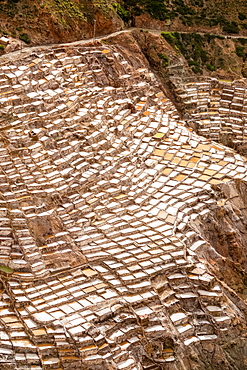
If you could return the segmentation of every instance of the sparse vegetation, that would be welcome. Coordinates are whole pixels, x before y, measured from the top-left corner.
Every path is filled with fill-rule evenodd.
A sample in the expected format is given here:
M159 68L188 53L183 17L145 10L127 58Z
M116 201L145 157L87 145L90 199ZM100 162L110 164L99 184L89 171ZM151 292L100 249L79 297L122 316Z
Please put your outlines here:
M175 33L169 32L161 32L162 37L165 38L166 41L173 46L177 45L176 44L176 40Z
M44 0L40 5L36 1L12 0L0 0L0 19L5 17L9 18L7 22L3 21L4 27L4 32L9 31L10 36L23 38L21 35L27 32L32 39L38 40L38 37L33 38L31 32L35 32L40 33L40 41L42 44L42 36L45 42L61 36L65 31L71 35L71 39L79 38L82 35L90 34L96 11L108 19L113 25L112 18L113 13L117 14L127 25L133 25L137 24L136 17L142 14L147 14L156 20L162 21L168 26L175 18L178 26L182 24L186 26L190 26L199 31L203 27L215 27L220 28L227 34L233 34L244 33L247 28L247 15L245 6L243 1L237 4L238 8L231 12L229 10L233 0L218 1L208 0L122 0L113 0L113 2L106 0L95 1L91 0ZM100 34L103 22L97 23L97 33ZM43 15L46 20L50 17L51 22L47 21L47 29L45 24L42 20ZM36 19L37 21L37 31L35 31ZM84 27L84 21L89 24ZM82 28L83 32L79 33ZM217 31L214 29L212 33Z
M245 56L244 47L242 46L236 46L236 53L239 57L244 58Z
M164 1L165 0L123 0L125 8L132 14L135 15L139 15L146 12L150 14L153 18L163 21L169 19L173 19L175 16L175 12L167 7L167 6Z
M226 22L223 27L223 29L222 27L223 32L235 34L238 34L239 32L239 28L237 23L235 22Z
M204 47L203 43L204 41L202 36L196 33L183 34L175 32L176 33L168 33L162 32L161 35L184 56L190 66L193 66L192 70L196 73L202 73L202 67L208 60L208 54Z
M19 39L23 41L27 44L30 44L31 43L31 39L30 36L26 33L22 33L21 35L20 33Z
M0 45L0 51L4 51L5 49L5 45L1 44Z
M58 13L63 14L65 14L71 18L84 18L84 14L83 13L79 8L76 3L70 0L54 0L54 4L56 9Z
M247 17L244 13L239 12L238 17L240 20L245 20Z
M168 67L169 63L169 59L166 54L162 53L158 53L159 58L162 60L162 67L164 68Z
M143 13L149 13L151 17L163 21L170 19L178 18L184 25L191 26L205 26L210 27L221 26L225 33L229 33L238 34L240 27L244 29L244 25L239 25L239 20L243 21L247 18L243 7L239 8L239 13L235 14L235 19L230 18L225 11L226 10L224 6L220 6L220 10L215 8L212 0L190 0L186 2L183 0L172 0L168 1L162 0L123 0L123 7L130 12L131 17L138 16Z
M116 11L116 12L121 19L125 22L127 23L130 19L131 17L130 12L122 7L121 4L117 3L113 3L115 4L112 4Z
M212 72L216 70L216 67L209 63L207 65L206 63L206 68L210 71Z
M225 40L225 38L221 36L209 34L202 35L195 33L162 32L161 34L168 43L178 52L182 54L187 61L189 66L194 73L198 74L202 74L203 70L213 72L220 68L224 68L224 59L218 53L220 49L218 44L216 43L216 39ZM212 52L213 49L216 52ZM238 49L239 51L243 49Z
M145 11L146 11L154 18L158 19L162 21L172 18L172 15L170 11L169 11L164 3L164 1L160 0L148 0L146 3L145 7Z

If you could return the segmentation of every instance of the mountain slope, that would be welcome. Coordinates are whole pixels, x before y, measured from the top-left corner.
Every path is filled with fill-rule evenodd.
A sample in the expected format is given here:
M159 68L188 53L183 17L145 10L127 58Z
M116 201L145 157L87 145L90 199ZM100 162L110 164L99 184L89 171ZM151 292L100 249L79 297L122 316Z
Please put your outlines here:
M44 0L40 2L28 0L2 0L0 4L0 32L4 35L22 40L27 44L44 44L58 42L73 41L98 35L104 35L129 26L175 30L194 30L198 30L231 33L247 35L247 6L245 1L241 0L234 2L230 0L223 1L203 0L191 0L187 1L177 0L164 1L160 0L125 0L121 1L103 0L88 1L84 0Z

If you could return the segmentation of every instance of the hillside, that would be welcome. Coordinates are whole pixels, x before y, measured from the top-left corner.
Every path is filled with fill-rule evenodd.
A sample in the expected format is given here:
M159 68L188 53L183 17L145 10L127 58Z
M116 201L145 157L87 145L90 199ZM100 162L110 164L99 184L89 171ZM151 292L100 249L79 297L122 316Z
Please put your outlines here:
M123 5L130 13L133 25L138 27L157 28L167 28L179 31L190 30L202 30L206 31L213 30L218 32L233 33L239 33L246 34L247 22L247 3L243 0L236 1L228 0L223 1L219 0L189 0L185 1L181 0L172 0L168 1L158 0L123 0Z
M94 36L94 30L96 35L104 35L126 27L132 26L146 28L154 28L163 30L192 31L220 32L247 35L247 6L245 0L235 2L231 0L222 1L204 0L192 0L188 1L176 0L165 1L161 0L124 0L120 2L109 0L90 1L80 0L43 0L39 2L28 0L0 0L0 15L1 33L30 45L71 41Z
M27 45L74 41L80 39L92 37L94 33L95 21L96 19L96 26L95 33L101 35L110 33L123 27L123 21L117 16L111 0L94 2L70 0L54 0L37 2L30 0L25 1L23 0L9 0L0 2L0 21L2 34L23 40Z
M247 15L245 2L203 0L183 1L140 0L106 1L42 0L39 4L31 0L0 1L0 229L0 370L247 370L247 32Z
M132 35L128 32L101 41L32 48L1 57L0 66L1 83L0 88L0 184L0 368L4 370L72 370L242 370L246 368L246 342L247 310L246 301L247 239L246 158L238 153L245 150L246 83L229 83L203 77L193 80L173 48L162 37L135 30ZM174 79L174 91L161 83L166 74L167 59L158 55L166 51L174 71L177 67L189 81L180 85ZM172 101L173 91L188 108L184 121ZM231 148L221 144L221 126L229 140L235 140ZM144 47L157 37L157 55ZM159 75L150 71L150 61L154 70L161 62L164 66Z

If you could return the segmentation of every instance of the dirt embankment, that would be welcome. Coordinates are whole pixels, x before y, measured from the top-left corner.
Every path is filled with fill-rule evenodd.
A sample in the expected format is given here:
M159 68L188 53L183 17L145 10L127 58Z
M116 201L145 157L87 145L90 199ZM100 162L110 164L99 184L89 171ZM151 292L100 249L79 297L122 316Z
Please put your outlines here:
M23 41L24 45L39 45L69 42L101 35L109 34L113 32L124 28L124 24L121 18L117 14L110 0L100 4L89 3L85 0L79 2L75 0L54 0L37 2L29 0L25 1L21 0L9 0L0 2L0 35L5 36L8 38Z

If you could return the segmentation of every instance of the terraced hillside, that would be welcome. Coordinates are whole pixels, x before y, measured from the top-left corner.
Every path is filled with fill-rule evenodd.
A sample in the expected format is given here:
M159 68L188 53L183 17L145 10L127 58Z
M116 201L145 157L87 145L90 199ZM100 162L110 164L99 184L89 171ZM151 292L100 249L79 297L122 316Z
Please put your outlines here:
M2 59L0 71L1 80L0 89L1 118L0 125L0 225L0 270L1 290L0 313L0 369L60 369L123 370L242 369L246 368L246 253L245 249L246 209L246 159L232 149L199 136L181 120L172 102L165 96L161 85L142 59L125 53L122 47L98 44L53 47L33 50L19 57ZM225 224L229 226L223 245L219 227ZM215 234L207 234L214 225ZM224 251L218 247L226 244ZM233 272L231 280L227 274Z
M218 80L211 78L205 78L201 80L191 82L183 83L177 88L177 92L186 111L188 124L196 130L199 134L234 148L241 154L247 155L247 139L246 120L247 116L246 97L246 87L245 80L236 82Z

